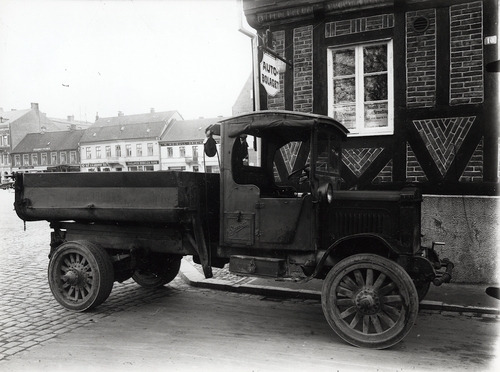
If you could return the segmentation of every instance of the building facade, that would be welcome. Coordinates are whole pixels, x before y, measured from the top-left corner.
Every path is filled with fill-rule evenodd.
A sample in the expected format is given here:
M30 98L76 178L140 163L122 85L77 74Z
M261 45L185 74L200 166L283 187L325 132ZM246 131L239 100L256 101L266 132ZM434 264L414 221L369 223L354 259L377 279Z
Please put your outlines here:
M76 129L84 129L90 126L90 123L74 120L74 116L69 116L65 119L48 118L45 113L40 111L38 103L32 103L29 109L5 111L0 107L0 171L2 175L9 174L13 171L13 159L11 155L13 150L24 138L29 133L39 133L59 131L66 131Z
M257 59L261 62L265 48L287 61L286 71L278 75L279 92L271 97L260 83L258 96L260 109L283 109L328 115L343 123L351 132L344 146L342 174L345 188L372 189L398 189L410 184L418 186L424 193L423 212L424 243L431 244L427 239L443 240L449 244L442 254L462 263L456 269L456 281L483 282L499 281L496 261L498 246L496 238L497 222L499 163L499 73L489 72L488 66L498 60L498 0L438 0L369 0L335 1L322 0L283 2L264 0L243 0L243 6L248 23L257 30L260 47Z
M223 119L219 118L188 120L180 120L173 122L172 126L167 130L160 141L161 159L161 169L166 170L189 171L197 172L218 173L220 172L219 156L209 158L204 155L204 142L207 138L205 132L209 126ZM217 147L220 154L220 144L218 141Z
M84 130L71 130L65 131L34 133L28 133L15 148L11 151L12 172L34 172L57 171L80 171L79 143L84 133Z
M160 170L160 150L159 141L174 120L179 120L183 119L177 111L156 112L152 109L150 113L125 116L121 112L117 117L103 118L98 118L92 126L87 129L81 141L80 154L81 155L81 171L155 171Z

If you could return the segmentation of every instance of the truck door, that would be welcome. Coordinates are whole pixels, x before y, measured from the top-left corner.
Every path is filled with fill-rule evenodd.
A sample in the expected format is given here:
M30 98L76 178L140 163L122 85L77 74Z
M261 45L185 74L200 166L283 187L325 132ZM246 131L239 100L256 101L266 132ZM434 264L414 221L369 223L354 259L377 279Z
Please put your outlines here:
M223 166L223 230L221 238L223 245L271 249L311 250L314 220L312 197L304 178L307 173L307 160L309 156L309 143L305 141L293 141L284 143L275 139L260 138L260 153L253 151L253 139L248 143L245 135L240 135L234 138L225 138L225 144L229 144L224 151L224 158L228 164ZM294 170L298 171L290 177Z

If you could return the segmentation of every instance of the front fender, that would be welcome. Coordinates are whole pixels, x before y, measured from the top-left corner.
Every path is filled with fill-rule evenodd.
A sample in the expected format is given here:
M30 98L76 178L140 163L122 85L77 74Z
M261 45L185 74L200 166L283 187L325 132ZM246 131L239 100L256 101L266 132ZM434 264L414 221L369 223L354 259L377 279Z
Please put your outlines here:
M323 269L326 263L328 258L332 258L335 263L351 255L362 253L373 253L384 257L397 259L404 251L404 247L397 240L381 234L371 233L361 233L347 236L337 240L322 253L317 265L311 277L317 277Z

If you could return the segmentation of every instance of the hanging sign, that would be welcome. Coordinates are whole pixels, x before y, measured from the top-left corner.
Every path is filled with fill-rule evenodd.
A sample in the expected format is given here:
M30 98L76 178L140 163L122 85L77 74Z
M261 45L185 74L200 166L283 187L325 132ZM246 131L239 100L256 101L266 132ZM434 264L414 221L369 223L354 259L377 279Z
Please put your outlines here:
M260 83L265 87L266 91L269 96L275 96L280 90L279 73L277 67L276 58L269 54L264 52L262 60L260 64Z

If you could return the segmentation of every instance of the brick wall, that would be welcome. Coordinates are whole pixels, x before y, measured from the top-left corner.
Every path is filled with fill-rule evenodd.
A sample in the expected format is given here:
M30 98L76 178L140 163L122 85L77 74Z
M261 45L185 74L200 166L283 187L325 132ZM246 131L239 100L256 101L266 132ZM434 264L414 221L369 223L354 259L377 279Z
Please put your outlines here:
M304 26L293 30L293 69L294 79L293 96L293 110L296 111L309 113L313 111L313 26Z
M483 102L484 94L483 69L482 18L483 15L482 2L478 1L469 3L450 6L450 105L471 104L479 103Z
M384 167L379 173L372 181L373 184L388 183L392 183L393 181L393 163L392 158Z
M267 95L267 103L268 109L285 110L285 83L284 74L280 73L279 76L280 87L280 91L273 97ZM285 57L284 53L285 47L285 31L277 31L273 33L274 51L278 53L280 56Z
M411 146L407 142L406 149L407 147L406 156L406 182L424 182L428 181L428 180Z
M434 107L436 100L436 14L434 9L407 12L406 17L406 35L407 53L406 57L407 79L407 89L406 93L407 107L411 108L422 107ZM424 18L428 20L428 28L424 31L415 31L413 21Z
M483 137L476 148L465 169L463 173L460 178L460 182L483 182Z

